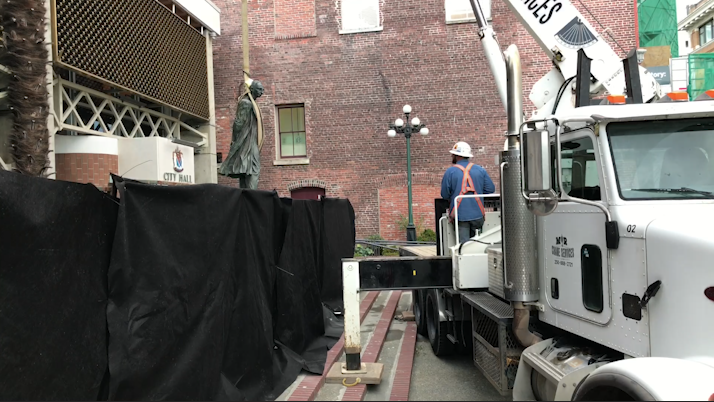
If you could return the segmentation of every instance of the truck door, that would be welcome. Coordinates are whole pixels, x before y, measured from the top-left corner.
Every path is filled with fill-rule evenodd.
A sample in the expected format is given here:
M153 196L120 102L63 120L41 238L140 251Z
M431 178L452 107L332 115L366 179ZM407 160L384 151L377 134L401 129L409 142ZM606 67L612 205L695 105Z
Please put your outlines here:
M544 255L540 258L544 266L546 300L554 310L586 321L603 325L609 321L612 315L610 298L607 251L605 240L605 214L597 207L561 200L555 212L547 216L538 218L539 242ZM602 181L599 156L596 138L591 129L583 129L561 136L561 162L563 178L563 191L572 197L601 202L603 198L600 184Z

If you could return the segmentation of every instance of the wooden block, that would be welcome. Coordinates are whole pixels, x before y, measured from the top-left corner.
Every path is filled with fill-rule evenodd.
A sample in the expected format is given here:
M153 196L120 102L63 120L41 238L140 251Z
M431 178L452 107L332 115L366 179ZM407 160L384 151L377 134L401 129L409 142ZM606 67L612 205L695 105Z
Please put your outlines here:
M415 316L413 312L411 311L403 311L402 314L402 320L405 321L415 321Z
M351 372L344 370L345 363L338 362L333 364L333 365L327 374L325 382L328 383L348 385L354 384L359 380L358 384L376 385L381 383L381 379L384 367L384 365L380 363L362 363L362 369L357 371Z

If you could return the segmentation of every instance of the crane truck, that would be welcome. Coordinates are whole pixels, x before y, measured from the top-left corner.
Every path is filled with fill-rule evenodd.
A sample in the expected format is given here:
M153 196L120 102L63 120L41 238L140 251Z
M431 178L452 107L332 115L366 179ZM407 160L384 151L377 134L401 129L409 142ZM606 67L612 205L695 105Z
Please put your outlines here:
M437 209L438 254L342 260L346 359L341 374L360 373L366 370L360 356L359 292L370 290L411 290L418 331L428 338L436 356L461 351L472 354L475 365L503 395L512 395L514 400L713 400L714 388L714 269L706 262L714 259L714 89L690 101L686 93L663 93L651 74L638 63L642 53L633 49L623 61L574 6L566 0L503 0L553 62L553 69L534 85L528 97L537 109L529 119L524 118L521 61L515 44L502 52L477 0L471 0L483 47L508 119L503 151L498 156L500 194L467 194L458 196L494 199L499 206L486 214L483 230L470 239L459 239L453 223Z

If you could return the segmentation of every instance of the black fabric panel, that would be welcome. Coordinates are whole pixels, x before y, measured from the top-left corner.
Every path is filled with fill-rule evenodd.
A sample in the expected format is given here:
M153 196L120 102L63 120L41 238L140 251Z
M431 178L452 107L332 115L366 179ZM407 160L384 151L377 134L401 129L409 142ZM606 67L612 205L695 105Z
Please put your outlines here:
M19 228L0 233L0 399L151 400L274 400L293 382L301 370L322 373L327 352L342 333L341 317L322 305L341 305L341 258L352 256L354 248L354 212L348 200L329 199L321 201L280 199L276 192L250 191L215 185L170 187L150 185L113 176L120 200L99 192L93 186L24 177L14 173L0 172L0 227Z
M284 370L277 366L273 331L276 317L276 305L275 284L276 278L274 232L282 226L280 220L280 201L276 194L259 191L243 191L239 200L237 216L213 209L213 214L218 213L226 221L233 217L237 218L236 242L234 246L232 270L234 292L232 301L228 344L224 354L223 371L226 376L245 396L248 401L274 399L272 393L280 379ZM230 253L228 246L225 252Z
M327 350L327 344L324 338L325 330L320 291L320 282L318 277L322 254L321 245L322 205L318 201L293 200L277 277L278 308L279 316L276 328L277 339L290 350L301 356L304 369L316 374L322 374Z
M323 206L323 222L322 235L323 262L321 268L321 297L323 302L334 311L343 311L342 280L342 258L353 258L356 240L355 213L349 200L341 199L323 198L321 202Z
M96 400L107 366L106 313L106 276L117 213L117 201L102 193L93 186L31 177L0 170L0 400Z
M294 217L301 223L316 221L315 211L295 213L293 204L279 199L275 193L247 191L220 186L160 187L124 182L118 184L122 201L114 257L110 271L110 339L111 399L273 400L292 383L302 368L324 363L327 351L324 340L313 355L305 352L320 342L324 328L318 288L308 278L316 275L314 266L289 261L286 266L296 272L288 280L277 275L289 271L276 267L275 254L302 255L300 250L315 249L314 239L284 221ZM298 289L307 282L306 294L313 293L312 303L302 310L299 317L288 317L283 311L305 303L303 296L283 289ZM294 322L298 335L281 336ZM305 239L296 244L289 239Z
M110 385L109 399L118 400L213 400L221 387L221 366L228 338L227 325L231 318L231 302L235 289L231 280L235 257L233 250L237 244L238 220L225 217L239 215L238 201L241 191L222 187L203 185L187 187L161 187L125 182L118 186L121 202L118 219L116 239L109 274L109 303L107 313L110 334L109 349Z

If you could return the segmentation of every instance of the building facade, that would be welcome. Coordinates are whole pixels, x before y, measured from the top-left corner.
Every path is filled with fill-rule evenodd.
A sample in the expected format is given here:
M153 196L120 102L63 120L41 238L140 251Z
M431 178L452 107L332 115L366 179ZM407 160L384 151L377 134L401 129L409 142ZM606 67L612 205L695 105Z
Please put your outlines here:
M49 178L93 184L102 189L110 187L110 173L146 182L172 184L217 183L212 46L214 38L220 34L220 10L208 0L96 0L89 2L78 0L40 0L36 2L45 10L33 8L25 1L18 10L3 9L7 42L3 49L12 52L24 39L18 37L24 31L8 23L10 12L24 13L21 19L43 28L45 50L37 50L48 60L46 73L49 143ZM21 85L10 78L18 72L4 66L0 71L7 90L0 99L0 168L17 170L19 157L12 152L24 128L16 126L21 114L17 109L22 103L10 104ZM37 60L16 60L9 52L2 60L29 63Z
M714 0L701 0L686 7L686 16L679 21L678 27L680 31L684 32L689 39L691 50L686 57L676 61L679 65L680 77L686 80L686 84L679 87L685 87L690 99L694 99L706 91L714 88ZM672 72L674 76L675 63L673 60Z
M695 54L708 53L714 53L714 0L702 0L686 7L686 16L679 21L679 30L687 33L690 41L691 53Z
M388 138L389 123L403 116L402 108L407 103L431 132L426 136L415 135L411 142L415 223L420 231L434 226L434 199L439 198L441 177L452 161L449 151L458 140L471 144L475 162L485 167L497 184L498 178L496 158L505 141L506 116L481 47L469 0L249 0L250 76L262 82L266 91L258 101L264 121L266 137L261 153L260 189L277 191L281 196L323 196L349 198L355 209L358 238L380 234L383 238L404 240L407 211L406 143L404 137ZM241 1L215 0L221 11L222 34L214 44L214 62L217 126L217 153L227 156L231 139L231 129L242 78ZM502 49L515 42L523 58L525 91L552 67L548 59L502 0L481 1L496 30ZM634 3L615 0L586 0L573 2L622 57L637 44ZM219 183L237 186L237 180L219 176Z

